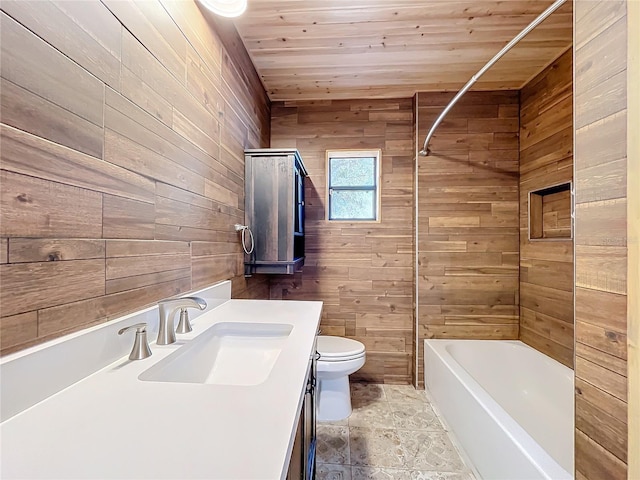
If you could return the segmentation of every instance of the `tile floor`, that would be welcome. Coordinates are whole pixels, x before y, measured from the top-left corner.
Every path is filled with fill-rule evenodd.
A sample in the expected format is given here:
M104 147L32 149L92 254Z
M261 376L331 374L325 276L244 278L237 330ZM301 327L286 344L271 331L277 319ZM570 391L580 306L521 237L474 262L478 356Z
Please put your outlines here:
M411 386L364 384L352 383L351 388L353 413L349 418L340 422L319 423L317 430L317 480L474 480L474 476L465 464L451 441L447 432L431 407L424 391L416 390Z

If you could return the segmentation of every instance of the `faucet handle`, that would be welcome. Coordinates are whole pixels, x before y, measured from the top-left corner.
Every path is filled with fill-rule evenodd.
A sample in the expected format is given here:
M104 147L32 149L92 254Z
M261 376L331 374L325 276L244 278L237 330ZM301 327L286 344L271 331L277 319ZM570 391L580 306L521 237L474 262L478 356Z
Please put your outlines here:
M136 329L135 339L133 347L129 357L130 360L140 360L148 357L152 355L147 339L147 330L146 332L147 323L138 323L121 329L117 332L119 336L130 330Z
M188 333L192 331L192 327L189 319L189 315L187 309L188 307L185 306L180 308L180 317L178 325L176 329L176 333L181 334ZM200 310L203 310L208 306L205 300L199 297L183 297L182 300L190 300L196 303Z
M188 333L192 331L192 327L189 319L189 315L186 307L181 308L179 321L178 325L176 329L176 333L181 334Z
M118 335L121 335L126 332L130 330L135 328L136 329L136 333L146 333L147 322L143 322L137 324L131 325L123 328L118 331Z

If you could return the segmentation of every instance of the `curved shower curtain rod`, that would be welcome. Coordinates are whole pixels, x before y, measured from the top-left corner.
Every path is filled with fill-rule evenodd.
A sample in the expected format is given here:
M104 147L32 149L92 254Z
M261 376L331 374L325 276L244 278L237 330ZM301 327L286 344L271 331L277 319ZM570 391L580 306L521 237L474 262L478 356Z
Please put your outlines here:
M532 22L526 27L504 47L475 74L471 78L454 97L437 118L427 135L422 150L418 153L422 156L428 156L430 152L429 149L429 143L435 131L446 115L457 102L483 74L524 37L550 15L566 2L566 0L557 0L543 12Z

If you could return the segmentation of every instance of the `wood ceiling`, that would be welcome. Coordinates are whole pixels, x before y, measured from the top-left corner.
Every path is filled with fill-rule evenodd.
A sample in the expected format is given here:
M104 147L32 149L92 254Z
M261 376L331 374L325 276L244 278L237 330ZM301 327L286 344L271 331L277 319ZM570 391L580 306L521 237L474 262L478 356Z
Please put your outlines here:
M552 0L461 1L450 0L250 0L247 12L234 22L272 100L407 97L418 91L457 90L510 40L550 4ZM519 89L570 46L572 41L572 4L570 0L523 40L477 82L475 90Z

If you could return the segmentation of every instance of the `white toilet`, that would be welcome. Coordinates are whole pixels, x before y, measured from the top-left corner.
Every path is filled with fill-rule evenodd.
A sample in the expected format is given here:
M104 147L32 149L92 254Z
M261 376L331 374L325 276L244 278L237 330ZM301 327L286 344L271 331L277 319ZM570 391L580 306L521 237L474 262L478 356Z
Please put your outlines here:
M360 342L342 337L328 336L318 336L317 341L317 351L319 355L317 362L317 379L318 383L317 402L317 421L337 421L348 417L352 411L348 376L361 368L365 362L365 346Z

